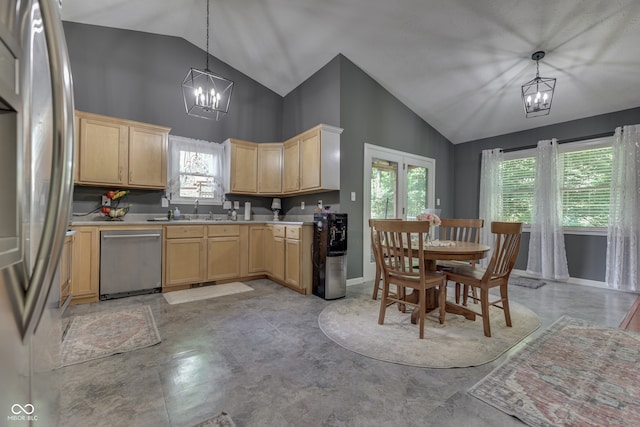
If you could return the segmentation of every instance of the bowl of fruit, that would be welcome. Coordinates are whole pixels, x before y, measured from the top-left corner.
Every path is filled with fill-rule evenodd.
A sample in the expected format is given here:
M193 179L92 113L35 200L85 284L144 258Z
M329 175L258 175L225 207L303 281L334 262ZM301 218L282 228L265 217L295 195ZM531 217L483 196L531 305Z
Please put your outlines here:
M114 190L112 191L108 191L105 195L106 198L110 200L111 206L103 206L101 209L102 214L107 217L108 220L122 220L122 219L130 209L130 205L119 206L125 196L129 194L129 190Z

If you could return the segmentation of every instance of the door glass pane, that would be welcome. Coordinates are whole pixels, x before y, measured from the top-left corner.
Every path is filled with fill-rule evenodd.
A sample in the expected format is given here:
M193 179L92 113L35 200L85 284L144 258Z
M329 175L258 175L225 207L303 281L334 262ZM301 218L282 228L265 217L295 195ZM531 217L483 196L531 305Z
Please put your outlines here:
M428 169L424 167L418 166L407 165L407 213L406 220L415 220L418 214L422 213L427 207L428 183Z
M397 204L398 163L381 159L373 158L371 168L371 207L370 218L379 219L396 218Z

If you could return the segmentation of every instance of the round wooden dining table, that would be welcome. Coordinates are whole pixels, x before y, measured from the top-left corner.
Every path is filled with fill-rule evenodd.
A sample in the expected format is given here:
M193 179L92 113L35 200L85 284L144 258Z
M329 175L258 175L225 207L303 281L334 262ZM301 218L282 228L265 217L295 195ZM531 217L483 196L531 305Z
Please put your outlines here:
M485 245L469 242L454 241L452 245L445 241L435 241L431 244L424 245L424 258L428 263L427 265L430 270L436 271L436 263L438 260L443 261L468 261L479 260L486 257L490 247ZM476 314L465 307L453 303L447 302L445 308L446 312L459 314L470 320L475 320ZM438 293L432 288L427 290L426 297L426 310L430 311L438 307ZM414 289L414 292L406 297L410 301L418 302L418 294ZM418 312L415 309L411 317L411 322L415 324L417 319Z

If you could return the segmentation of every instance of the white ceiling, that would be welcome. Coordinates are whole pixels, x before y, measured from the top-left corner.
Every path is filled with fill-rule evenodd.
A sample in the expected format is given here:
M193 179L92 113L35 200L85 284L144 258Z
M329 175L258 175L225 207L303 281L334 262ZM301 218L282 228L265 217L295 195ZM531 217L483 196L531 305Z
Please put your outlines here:
M341 52L452 142L458 143L640 106L640 0L211 0L211 54L283 96L287 94ZM206 0L63 0L63 20L181 37L205 50ZM533 51L546 50L546 56L540 63L540 76L558 78L550 116L526 119L520 99L520 86L535 77L535 62L530 59Z

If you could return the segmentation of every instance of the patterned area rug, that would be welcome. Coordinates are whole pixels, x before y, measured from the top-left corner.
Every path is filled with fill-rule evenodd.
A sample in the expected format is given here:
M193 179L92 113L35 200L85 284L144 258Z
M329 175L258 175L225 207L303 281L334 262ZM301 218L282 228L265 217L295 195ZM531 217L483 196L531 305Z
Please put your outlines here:
M604 327L564 316L554 323L551 327L469 390L472 395L532 426L640 426L640 334L624 330Z
M71 321L68 331L62 344L62 366L67 366L116 354L143 348L159 343L161 339L149 306L140 306L118 311L102 312L74 317Z
M512 285L524 287L536 289L543 286L547 283L539 279L522 277L517 276L513 276L509 278L509 285Z
M505 325L503 310L490 307L490 317L492 337L484 337L482 319L479 315L474 322L447 312L444 325L440 325L437 318L437 310L426 316L425 323L425 338L421 340L418 336L418 326L410 323L410 313L400 313L394 305L387 309L384 324L378 326L379 301L373 301L368 295L362 295L356 298L349 298L335 302L324 309L319 316L318 322L321 329L327 336L338 344L347 349L371 358L405 365L434 368L468 367L480 365L493 361L540 326L540 320L534 312L520 304L510 301L513 328Z
M228 414L224 412L222 412L215 417L203 422L198 424L193 427L235 427L236 425Z

